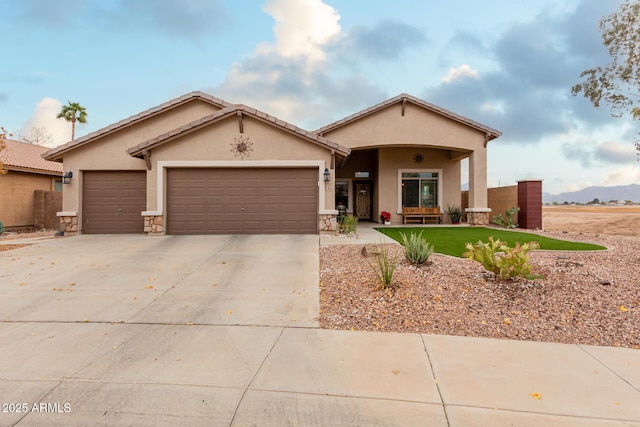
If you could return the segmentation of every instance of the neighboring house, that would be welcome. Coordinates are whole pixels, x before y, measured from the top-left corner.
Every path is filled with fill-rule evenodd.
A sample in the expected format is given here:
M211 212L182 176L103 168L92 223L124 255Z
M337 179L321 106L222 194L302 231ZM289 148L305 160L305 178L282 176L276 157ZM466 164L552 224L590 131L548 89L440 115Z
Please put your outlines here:
M470 158L470 179L469 216L471 221L487 224L486 144L499 136L500 132L407 95L401 95L312 133L245 105L234 105L201 92L192 92L49 151L44 155L47 160L64 162L65 171L74 173L71 183L64 186L63 212L59 213L65 231L89 233L211 234L228 233L311 233L336 229L337 205L347 208L363 219L379 220L379 212L385 210L394 213L392 220L398 224L403 205L443 206L460 203L460 160Z
M0 219L6 227L21 227L34 225L35 199L34 194L37 190L52 191L62 191L62 165L56 162L44 160L41 156L47 152L48 148L12 140L6 140L6 149L0 152L0 158L4 164L3 168L9 172L0 176Z

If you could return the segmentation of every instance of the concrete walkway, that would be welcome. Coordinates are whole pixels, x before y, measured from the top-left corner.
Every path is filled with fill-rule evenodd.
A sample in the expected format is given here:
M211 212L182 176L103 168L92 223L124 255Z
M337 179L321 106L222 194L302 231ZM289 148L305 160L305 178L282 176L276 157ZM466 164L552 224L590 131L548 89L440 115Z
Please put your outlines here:
M326 246L348 244L397 244L397 242L389 237L377 231L376 228L386 228L384 227L398 228L429 227L441 227L447 225L431 224L406 224L408 225L396 224L387 226L372 222L360 222L357 227L357 233L351 236L341 235L330 233L320 235L320 246ZM469 227L469 224L459 224L454 227Z
M414 426L640 426L640 350L413 334L321 330L307 314L314 306L306 285L310 269L317 268L307 251L310 246L317 252L318 238L310 243L303 237L272 236L270 256L277 268L254 267L249 260L259 258L259 240L207 236L146 238L138 236L83 236L43 241L36 246L0 253L0 335L0 425L28 426L55 425L229 426L387 425ZM257 296L269 307L252 318L247 315L255 306L230 320L242 307L241 300ZM295 256L296 263L310 262L296 274L292 264L280 265L279 255ZM283 304L290 293L295 308L282 315ZM272 281L264 293L258 284ZM378 238L373 234L361 234L360 239ZM234 274L224 269L236 265Z

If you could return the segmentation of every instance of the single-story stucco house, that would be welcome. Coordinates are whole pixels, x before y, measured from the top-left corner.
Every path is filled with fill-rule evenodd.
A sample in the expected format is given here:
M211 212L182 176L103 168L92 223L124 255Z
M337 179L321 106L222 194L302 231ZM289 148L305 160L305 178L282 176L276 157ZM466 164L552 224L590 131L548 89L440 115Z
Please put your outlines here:
M337 208L351 212L362 220L380 221L380 211L392 212L391 223L402 223L402 206L446 206L460 203L460 160L469 158L469 198L468 221L487 224L487 143L501 135L499 131L405 94L393 98L315 131L308 131L245 105L232 104L201 92L192 92L48 151L45 156L46 160L63 162L66 174L73 174L63 192L63 211L58 214L66 233L232 234L239 233L314 233L336 229Z
M8 174L0 174L0 219L6 227L29 227L34 226L35 218L35 198L34 193L39 190L46 191L62 191L62 167L60 163L44 160L42 156L49 148L9 139L6 142L6 148L0 152L0 159L3 163L3 169L7 170Z

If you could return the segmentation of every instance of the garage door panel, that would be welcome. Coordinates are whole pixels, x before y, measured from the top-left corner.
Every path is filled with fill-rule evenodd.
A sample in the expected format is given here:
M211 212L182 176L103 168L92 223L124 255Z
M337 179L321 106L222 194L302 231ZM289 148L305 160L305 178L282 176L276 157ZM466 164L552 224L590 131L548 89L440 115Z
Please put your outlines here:
M83 171L82 213L82 233L92 234L142 233L144 229L144 220L140 213L146 209L146 173L142 171Z
M282 218L283 217L282 206L280 205L263 205L263 208L262 213L265 215L278 215Z
M318 170L309 168L274 169L270 168L256 169L196 169L179 168L167 170L167 225L169 234L221 234L290 233L317 233Z

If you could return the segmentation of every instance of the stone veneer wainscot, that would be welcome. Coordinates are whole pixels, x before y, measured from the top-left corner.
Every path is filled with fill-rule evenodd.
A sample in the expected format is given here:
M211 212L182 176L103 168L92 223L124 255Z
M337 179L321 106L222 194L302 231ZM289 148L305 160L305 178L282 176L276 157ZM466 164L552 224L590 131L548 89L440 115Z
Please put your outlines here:
M77 234L79 230L78 227L78 219L77 212L58 212L57 215L60 219L60 231L69 234Z
M164 233L163 219L163 215L150 215L144 217L144 232L151 234L157 234Z
M333 214L319 214L319 231L323 232L332 231L337 231L337 215Z

